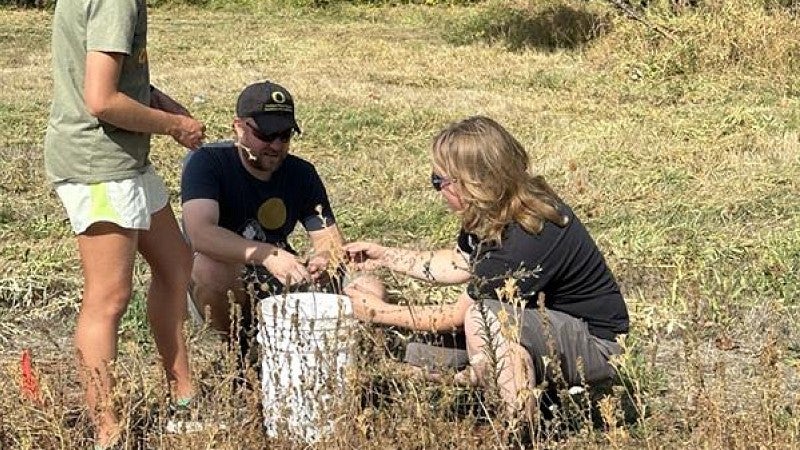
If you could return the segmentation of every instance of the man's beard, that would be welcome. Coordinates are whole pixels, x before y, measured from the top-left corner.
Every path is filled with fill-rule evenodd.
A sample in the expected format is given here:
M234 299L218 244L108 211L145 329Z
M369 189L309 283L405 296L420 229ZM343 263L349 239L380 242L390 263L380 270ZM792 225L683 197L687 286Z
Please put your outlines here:
M266 172L271 172L277 169L282 163L285 158L276 158L276 163L269 166L264 165L262 158L273 158L269 156L262 155L257 157L250 148L240 142L236 142L234 145L245 153L245 163L255 170Z
M239 142L234 142L234 145L239 149L244 151L246 155L246 159L249 161L257 161L258 158L254 155L253 151L247 146Z

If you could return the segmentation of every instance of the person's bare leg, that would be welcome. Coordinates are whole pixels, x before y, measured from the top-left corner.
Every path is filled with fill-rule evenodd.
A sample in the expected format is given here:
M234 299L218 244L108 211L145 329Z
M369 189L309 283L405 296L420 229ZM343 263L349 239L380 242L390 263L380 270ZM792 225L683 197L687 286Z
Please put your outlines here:
M241 286L240 275L241 267L234 264L227 264L213 259L201 253L195 254L192 272L193 296L198 310L209 323L211 327L227 336L231 332L230 307L229 292L233 292L236 303L245 306L245 296Z
M108 371L108 364L115 359L117 351L117 332L120 320L126 310L131 294L133 265L137 243L137 231L128 230L107 222L94 223L85 233L77 237L84 278L84 292L74 338L80 372L86 395L87 404L96 429L97 443L101 445L113 443L119 432L117 415L113 409L111 394L114 383Z
M139 250L151 268L151 280L147 300L147 314L158 350L176 399L184 399L192 396L193 390L188 354L183 328L183 323L186 316L186 294L192 265L191 252L180 232L171 207L167 205L152 216L150 229L139 233Z
M534 368L532 359L526 349L519 344L508 340L501 331L501 326L494 314L490 312L486 317L482 316L477 305L472 305L467 311L465 323L465 332L467 344L467 349L471 365L456 378L471 384L478 382L485 387L490 373L489 360L486 352L493 350L486 348L487 342L485 324L487 318L490 323L490 333L497 357L499 371L496 375L501 396L513 416L521 412L526 415L533 411Z

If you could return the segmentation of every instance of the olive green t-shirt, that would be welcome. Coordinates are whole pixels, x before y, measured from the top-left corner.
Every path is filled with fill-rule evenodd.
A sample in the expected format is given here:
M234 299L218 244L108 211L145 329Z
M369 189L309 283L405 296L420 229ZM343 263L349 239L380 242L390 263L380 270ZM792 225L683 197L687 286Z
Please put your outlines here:
M84 101L84 77L87 51L95 51L124 54L123 65L117 87L118 91L145 105L150 103L149 70L146 45L147 25L146 0L60 0L56 3L52 34L52 58L54 90L53 101L45 141L45 167L49 179L54 182L94 183L129 178L143 172L149 163L150 134L122 130L88 114Z

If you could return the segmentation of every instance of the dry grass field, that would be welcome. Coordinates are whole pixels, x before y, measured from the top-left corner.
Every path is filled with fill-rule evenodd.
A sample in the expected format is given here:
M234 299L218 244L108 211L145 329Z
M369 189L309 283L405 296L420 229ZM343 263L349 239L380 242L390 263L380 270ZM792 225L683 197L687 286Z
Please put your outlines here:
M600 403L599 411L586 407L567 408L558 419L566 432L537 432L527 445L538 448L800 448L800 20L784 1L704 0L699 8L674 14L664 1L653 1L642 22L627 18L602 0L513 0L461 6L355 6L297 7L265 2L250 10L236 2L221 8L151 8L149 47L153 83L180 100L207 125L210 140L228 138L236 95L245 84L267 78L287 86L296 97L303 134L292 150L315 163L327 185L344 236L422 248L452 245L458 225L429 185L429 140L444 124L475 114L487 114L505 125L529 150L535 171L544 175L587 223L623 287L633 323L619 367L625 382ZM49 11L0 9L0 448L89 448L91 431L72 364L71 335L82 289L76 247L64 213L43 173L42 145L51 93ZM394 364L403 340L392 331L371 328L361 331L365 358L360 358L339 411L337 432L318 443L317 448L501 448L522 445L491 416L453 413L453 407L467 395L445 382L434 386L405 373ZM121 330L117 397L126 421L125 448L304 448L292 435L270 440L261 433L258 391L232 391L232 359L203 327L189 326L194 368L201 387L200 405L206 419L221 426L175 437L164 432L165 388L144 318L142 300L148 275L143 265L136 269L136 293ZM167 138L154 138L153 160L168 184L178 211L180 163L186 151ZM386 277L392 291L418 303L454 300L457 292ZM41 404L21 395L20 357L29 348L43 396ZM363 392L373 390L384 401L362 402Z

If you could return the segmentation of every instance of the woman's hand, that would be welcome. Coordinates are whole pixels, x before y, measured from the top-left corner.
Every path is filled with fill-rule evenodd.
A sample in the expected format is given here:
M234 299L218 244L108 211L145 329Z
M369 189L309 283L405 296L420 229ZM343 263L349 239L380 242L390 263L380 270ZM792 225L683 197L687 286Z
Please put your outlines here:
M200 147L205 136L205 125L193 118L187 109L182 105L160 90L153 88L151 92L151 96L150 107L156 109L175 115L173 122L173 126L169 127L168 132L180 145L190 149L196 149Z
M352 306L354 317L359 320L368 322L373 320L377 312L385 309L389 304L383 301L381 297L366 287L356 282L346 285L344 289L345 294L350 298Z
M185 147L194 150L198 149L202 144L205 137L205 125L190 116L177 114L172 116L175 120L173 125L168 128L167 132L176 142Z
M386 254L387 248L374 243L364 242L358 242L346 244L343 247L349 261L355 264L357 269L362 270L373 270L385 265L383 259Z

